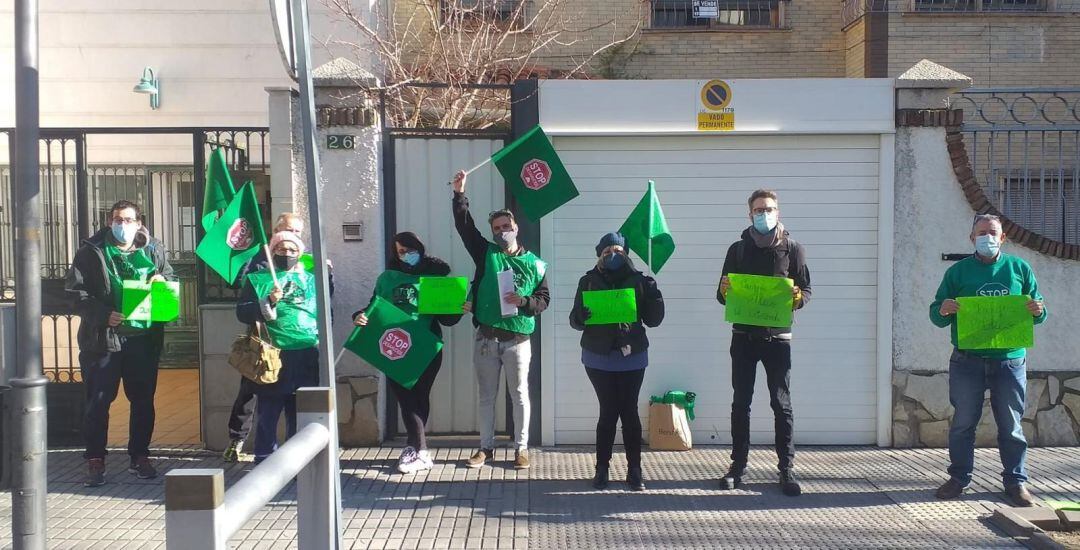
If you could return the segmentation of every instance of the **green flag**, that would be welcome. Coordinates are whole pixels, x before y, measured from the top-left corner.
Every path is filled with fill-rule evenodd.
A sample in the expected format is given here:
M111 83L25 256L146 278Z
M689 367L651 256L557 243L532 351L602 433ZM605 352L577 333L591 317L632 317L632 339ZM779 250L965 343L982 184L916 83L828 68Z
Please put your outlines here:
M235 190L228 169L223 149L219 147L214 149L207 163L206 170L203 211L201 220L205 231L209 232L218 218L220 211L226 209L235 194Z
M629 248L639 255L652 269L653 273L658 273L672 255L676 248L654 188L655 184L650 179L646 194L637 205L619 230L626 239Z
M267 242L262 223L253 183L247 182L233 198L221 216L206 234L196 249L196 255L221 276L230 285L234 284L241 269Z
M430 320L416 319L377 295L365 313L369 321L364 327L356 327L343 346L406 388L412 388L428 367L434 357L443 348L443 343L430 329Z
M579 195L578 191L555 150L539 125L493 155L492 160L517 200L523 213L532 220L536 221Z

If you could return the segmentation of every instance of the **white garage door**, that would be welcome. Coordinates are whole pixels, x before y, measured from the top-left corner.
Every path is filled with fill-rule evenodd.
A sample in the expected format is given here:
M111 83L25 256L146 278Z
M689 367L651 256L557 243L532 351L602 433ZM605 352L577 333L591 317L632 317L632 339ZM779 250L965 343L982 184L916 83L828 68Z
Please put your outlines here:
M580 362L579 333L569 328L567 320L578 278L595 263L594 245L604 232L616 230L642 195L650 178L654 181L677 247L675 254L657 278L668 310L663 326L650 330L650 363L641 394L641 415L647 416L647 398L675 388L697 392L697 419L691 423L696 444L730 443L730 325L723 322L723 310L714 297L726 250L749 224L746 199L755 188L773 188L780 194L781 218L794 237L806 247L813 290L813 301L796 315L793 348L792 388L796 443L867 444L876 442L876 318L879 163L879 137L838 135L764 136L713 135L653 137L559 137L554 142L582 195L547 218L543 228L552 267L553 306L546 314L554 363L554 425L556 444L580 444L594 442L597 401ZM774 422L760 366L751 419L752 442L772 443Z

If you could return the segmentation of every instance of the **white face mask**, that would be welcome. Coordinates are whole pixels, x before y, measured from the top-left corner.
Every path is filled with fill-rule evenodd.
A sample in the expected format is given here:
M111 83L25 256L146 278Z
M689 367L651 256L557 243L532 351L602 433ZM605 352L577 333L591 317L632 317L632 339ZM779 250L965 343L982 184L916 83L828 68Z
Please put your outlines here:
M111 228L114 238L119 242L126 245L131 244L137 234L140 227L137 223L128 224L124 223L114 223Z
M976 237L975 242L976 251L981 256L987 258L995 258L1000 251L1001 244L998 235L980 235Z

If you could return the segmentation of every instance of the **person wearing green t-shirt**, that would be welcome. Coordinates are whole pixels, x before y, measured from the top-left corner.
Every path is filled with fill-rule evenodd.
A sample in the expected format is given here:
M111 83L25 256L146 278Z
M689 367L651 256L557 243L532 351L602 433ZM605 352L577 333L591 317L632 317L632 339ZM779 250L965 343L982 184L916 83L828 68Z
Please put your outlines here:
M442 277L450 274L451 268L447 263L436 257L427 255L423 242L413 232L402 232L394 236L388 258L387 268L376 280L373 295L389 301L403 311L415 317L429 319L431 331L441 338L443 326L454 326L463 314L429 315L418 314L420 277ZM434 357L412 388L406 388L390 378L386 378L386 382L395 395L407 433L406 447L402 451L396 467L403 475L433 468L432 458L428 450L425 433L430 411L430 392L441 367L442 355L441 350ZM366 326L369 320L362 309L353 314L354 323L358 326Z
M164 323L128 320L121 314L123 281L130 280L143 282L176 280L164 247L141 223L141 211L135 203L121 199L110 209L111 225L102 229L82 243L66 276L65 287L80 318L78 333L80 371L86 391L86 399L83 434L86 439L87 476L83 485L93 487L105 484L105 463L110 407L117 396L121 381L130 406L129 472L143 479L155 478L157 473L149 458L149 449L155 422L154 402L160 357L164 343Z
M511 210L494 211L487 217L494 242L490 242L478 229L469 211L469 202L465 195L466 173L460 170L453 179L452 209L456 228L477 269L470 290L471 300L465 305L473 314L473 322L477 329L474 346L474 363L479 391L478 406L481 439L480 448L465 464L471 468L479 468L492 459L495 440L495 404L501 370L505 370L512 397L515 447L515 469L529 468L528 441L530 424L529 367L532 358L530 337L535 330L537 316L549 306L550 298L546 274L547 266L539 257L523 247L518 240L518 226Z
M960 496L973 477L975 432L982 413L985 391L989 388L991 405L998 430L998 446L1003 467L1002 478L1006 494L1014 505L1026 507L1034 506L1033 498L1024 485L1028 479L1025 464L1027 445L1021 422L1025 406L1026 380L1026 352L1025 348L1009 349L960 350L958 346L956 316L961 307L956 299L960 297L1021 295L1028 296L1027 308L1037 325L1045 320L1048 315L1031 266L1025 260L1000 251L1007 238L997 215L975 215L970 238L975 246L975 254L956 263L947 270L929 310L930 319L938 328L950 327L953 350L949 365L949 383L950 401L955 410L949 432L950 478L936 492L938 499L952 499Z
M282 411L286 414L287 437L296 433L296 410L295 393L298 388L318 386L319 379L318 364L319 358L315 277L298 260L304 249L304 244L294 232L280 231L273 235L269 243L273 268L249 273L237 303L237 319L246 324L264 323L272 344L280 349L281 367L276 383L257 385L255 391L257 398L256 410L255 463L261 463L277 448L277 427Z

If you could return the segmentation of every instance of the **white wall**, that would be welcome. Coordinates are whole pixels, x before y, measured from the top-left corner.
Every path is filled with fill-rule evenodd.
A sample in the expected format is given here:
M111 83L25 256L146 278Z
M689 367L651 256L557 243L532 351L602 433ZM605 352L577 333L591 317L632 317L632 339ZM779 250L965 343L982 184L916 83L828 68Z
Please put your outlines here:
M268 124L265 87L289 85L273 33L267 0L183 0L41 0L40 5L40 103L42 127L169 126L264 126ZM0 11L0 128L15 125L13 2L3 2ZM156 146L136 156L142 145L142 138L129 138L108 146L88 143L90 161L109 162L114 151L127 151L125 162L172 162L178 149L182 160L190 161L190 138L169 147ZM336 56L354 56L353 50L323 43L337 39L356 41L347 27L333 21L319 0L310 0L315 67ZM161 109L150 110L148 96L132 93L145 66L150 66L161 75ZM359 6L370 0L355 0Z
M948 329L939 329L929 322L928 311L944 272L952 264L941 259L941 253L966 253L974 250L969 238L973 213L954 174L945 141L944 128L902 128L897 131L896 142L894 293L893 359L895 370L946 371L951 348ZM1035 328L1035 348L1029 350L1028 370L1049 371L1080 370L1080 344L1076 337L1076 327L1080 325L1080 308L1075 307L1075 301L1080 292L1080 264L1051 257L1014 244L1007 244L1004 250L1027 260L1032 266L1049 310L1048 320Z

